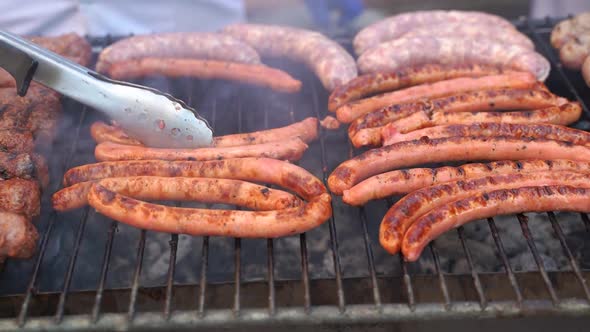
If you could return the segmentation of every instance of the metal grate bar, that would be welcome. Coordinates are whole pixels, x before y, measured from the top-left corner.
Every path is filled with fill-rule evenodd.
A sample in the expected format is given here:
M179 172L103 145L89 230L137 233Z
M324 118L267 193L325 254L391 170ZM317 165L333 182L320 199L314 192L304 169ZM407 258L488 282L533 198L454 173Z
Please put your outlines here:
M585 213L581 213L581 217L583 222L585 226L586 231L589 232L590 232L590 220L587 214Z
M302 281L304 290L303 296L304 304L304 308L305 312L309 314L311 310L311 301L309 279L309 274L308 257L306 239L306 233L301 233L300 236L300 248L302 277Z
M199 283L198 309L198 317L205 317L205 299L207 283L208 254L209 242L209 236L204 236L202 241L201 258L201 265Z
M381 299L379 287L377 281L376 270L375 270L373 253L369 237L367 226L367 220L365 210L362 206L359 210L359 213L363 230L363 235L366 252L368 262L368 266L371 279L371 283L374 301L376 306L379 308L381 307Z
M487 300L485 296L483 288L478 274L473 264L471 253L466 243L464 236L464 229L461 225L457 230L460 241L467 260L468 264L473 280L475 289L478 294L479 299L481 308L484 309L487 305Z
M57 215L54 209L50 214L47 227L42 239L39 249L39 253L36 260L31 278L27 287L25 294L17 320L17 324L22 327L26 321L28 310L32 296L35 290L36 285L41 263L43 260L47 246L48 241ZM61 174L65 173L70 166L73 155L77 150L79 137L82 124L86 116L87 111L87 107L82 107L82 111L76 127L74 138L70 149L65 159L65 160ZM61 188L61 181L58 181L58 186L53 190L54 192Z
M521 308L523 300L522 292L513 271L508 259L502 242L493 218L487 218L488 224L497 249L505 269L507 276L512 287L515 293L517 304Z
M274 271L274 256L273 239L267 239L267 253L268 279L269 295L268 297L269 313L272 317L276 312L276 307L275 302L276 304L275 294Z
M101 268L101 272L100 279L96 294L95 301L92 312L92 322L96 323L99 317L100 313L100 309L105 286L109 263L110 263L111 253L118 222L114 220L111 223L108 234L107 242L105 246L105 251L103 255L103 263Z
M559 300L547 273L544 266L543 262L539 254L529 229L528 224L528 217L522 214L517 214L517 217L521 226L522 232L526 240L542 278L546 286L548 292L554 305L558 303Z
M558 238L562 247L564 253L568 259L571 267L580 283L582 287L587 300L590 302L590 293L585 279L581 273L580 269L566 241L563 231L556 218L554 212L548 212L548 216L554 230L554 231Z
M406 291L408 298L408 306L412 312L415 311L415 307L416 303L411 279L410 275L408 271L407 263L404 260L402 255L398 254L402 271L404 284L405 284Z
M132 286L131 290L130 301L128 311L128 320L131 322L134 318L136 310L136 303L139 286L139 281L141 273L142 268L145 245L146 239L146 231L141 229L140 235L140 239L138 245L137 253L136 258L136 264Z
M234 268L235 266L234 275L234 282L235 286L234 291L234 301L233 308L234 316L239 316L241 308L240 307L241 277L241 241L239 238L235 238L234 243Z
M169 320L171 312L171 306L173 295L173 289L175 270L177 254L178 240L178 234L172 234L169 242L170 250L170 254L168 271L167 278L167 284L165 300L164 313L164 319Z
M435 270L438 277L440 286L444 301L444 305L446 310L451 310L451 301L445 276L440 266L440 263L437 251L435 246L434 242L430 242L429 246L434 262Z
M329 225L331 249L333 258L337 289L338 304L340 312L345 312L345 297L342 283L341 266L338 247L339 248L335 223L333 213L329 220ZM324 137L324 130L320 125L319 130L320 134L319 137L321 154L322 170L323 175L322 178L323 183L327 185L328 169L326 157L326 151ZM319 102L315 82L311 81L310 83L312 95L313 108L317 118L321 120L321 114L319 110Z
M71 283L71 281L77 258L85 227L89 214L89 209L87 206L84 210L78 229L72 255L71 255L66 274L64 280L62 291L59 299L58 306L56 311L55 318L56 323L60 323L62 321L64 312L65 304Z

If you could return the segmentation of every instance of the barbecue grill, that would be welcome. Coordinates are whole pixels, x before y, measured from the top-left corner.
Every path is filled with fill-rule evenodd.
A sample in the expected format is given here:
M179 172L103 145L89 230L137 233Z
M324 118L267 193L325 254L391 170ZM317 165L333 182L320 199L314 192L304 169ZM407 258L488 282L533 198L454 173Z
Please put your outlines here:
M406 263L398 256L388 256L377 241L379 222L394 199L371 203L361 208L346 206L338 196L333 198L334 216L321 227L301 235L272 240L232 239L160 234L138 230L105 218L88 208L66 213L51 211L49 195L61 187L61 179L66 169L94 161L88 127L99 116L74 102L66 100L61 132L49 157L53 180L45 194L41 209L46 213L36 223L41 236L36 256L28 261L6 261L0 274L0 330L83 330L141 328L167 329L178 328L289 324L295 325L381 323L396 321L440 318L503 317L556 314L590 315L590 291L586 280L590 275L590 220L586 214L563 213L529 214L490 219L469 224L434 241L417 263ZM276 127L311 116L322 118L326 115L327 94L316 79L307 69L283 59L271 64L286 69L303 79L303 92L294 96L271 93L263 89L215 81L153 79L145 83L172 93L197 109L214 127L217 135ZM557 21L550 19L535 21L522 19L514 23L535 41L538 50L551 60L552 71L547 84L554 93L583 103L583 118L575 124L576 128L590 130L590 88L585 86L580 74L563 70L548 42L551 29ZM319 140L311 145L299 164L325 181L331 170L341 162L360 152L352 148L344 130L332 132L322 130ZM94 50L98 51L112 42L114 38L92 38ZM350 48L350 38L335 38Z

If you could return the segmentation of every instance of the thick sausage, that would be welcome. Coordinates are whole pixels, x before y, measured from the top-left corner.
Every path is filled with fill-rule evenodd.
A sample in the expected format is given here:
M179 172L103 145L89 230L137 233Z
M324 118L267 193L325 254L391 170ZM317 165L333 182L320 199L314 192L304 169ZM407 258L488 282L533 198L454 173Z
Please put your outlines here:
M482 90L507 89L529 89L535 87L537 82L534 76L528 73L512 73L508 74L487 76L476 78L457 78L428 84L424 84L352 102L339 107L336 112L339 121L349 123L360 116L387 106L395 104L413 102L426 98L438 98L468 92Z
M415 140L424 137L431 139L447 137L462 136L480 136L485 137L494 136L521 137L540 138L568 142L577 145L581 145L590 146L590 133L585 131L571 128L564 126L549 124L538 124L530 123L522 124L506 123L484 122L459 124L441 125L436 125L432 127L416 130L404 133L386 125L383 131L384 145L390 145L398 142ZM436 120L431 122L436 124Z
M590 148L565 142L541 139L502 137L454 137L435 139L423 139L398 143L384 147L373 149L342 163L333 171L328 180L328 186L334 194L341 195L344 190L349 189L357 183L371 176L392 170L421 164L452 161L487 160L520 159L569 159L577 161L590 161Z
M565 20L557 24L552 31L550 39L552 46L559 49L566 43L577 36L585 33L590 32L590 12L586 12L577 15L571 19Z
M339 129L341 124L335 117L329 115L324 118L324 119L320 121L320 125L324 128L328 130L335 130Z
M353 41L354 50L357 55L360 55L366 51L384 42L398 38L409 31L418 28L426 26L434 26L458 22L467 26L475 24L484 24L488 26L490 30L496 29L501 26L504 29L512 29L516 30L510 22L498 16L482 12L468 11L454 11L432 10L430 11L418 11L391 16L368 26L361 30L355 37Z
M283 191L239 180L204 178L172 177L141 176L134 177L112 178L103 179L98 181L101 186L124 195L139 199L156 201L161 200L188 201L195 201L205 203L218 203L235 205L253 210L274 210L292 207L300 205L301 201L293 195ZM87 204L87 193L92 184L91 182L85 182L63 189L64 193L57 192L52 199L53 208L58 211L65 211L81 207ZM80 193L77 198L73 193ZM67 197L72 198L69 200L63 199Z
M397 253L401 247L402 239L406 232L415 221L428 212L451 202L474 196L480 193L504 189L509 189L532 186L559 185L586 186L590 178L590 174L585 174L566 172L537 172L525 174L507 174L473 179L465 181L461 180L421 189L407 195L394 204L385 215L380 226L379 237L382 247L392 254Z
M107 70L107 75L112 78L121 80L136 79L151 76L182 77L190 77L202 79L223 79L261 86L270 88L277 91L291 93L298 92L301 88L301 82L292 77L284 71L259 64L245 64L211 60L189 59L175 59L150 57L113 63Z
M97 143L110 142L119 144L130 145L142 145L142 143L135 139L128 136L121 128L114 126L109 125L101 121L95 121L90 127L90 133L92 137Z
M151 176L223 178L271 184L285 188L308 200L312 197L325 193L326 189L320 180L303 168L280 160L264 158L240 158L238 159L231 159L207 161L164 161L154 160L106 162L84 165L70 169L64 175L64 186L70 186L79 183L114 177L122 177L146 175Z
M460 64L451 66L438 64L429 64L421 66L403 68L397 71L379 72L361 75L345 84L338 87L330 94L328 102L328 109L333 112L339 107L349 102L357 100L374 94L387 92L421 84L429 83L461 77L478 77L492 75L505 74L510 72L498 67L483 66L476 64Z
M28 219L21 215L4 211L0 211L0 260L6 257L17 258L29 258L34 254L39 236L36 228L32 225Z
M425 187L453 181L503 174L513 174L552 171L556 172L563 171L582 173L590 173L590 163L567 160L523 160L517 161L505 160L495 162L466 164L456 167L447 166L436 168L415 168L404 170L398 170L372 176L343 192L343 201L348 204L358 206L364 205L371 200L381 199L395 195L406 194Z
M251 64L260 64L260 58L257 52L250 46L225 34L196 32L178 32L176 33L165 33L135 36L123 39L110 45L100 53L96 68L97 72L107 73L111 65L120 62L140 59L148 57L213 60Z
M327 220L332 214L330 195L326 193L313 197L309 202L297 207L270 211L246 211L185 208L171 207L138 201L134 199L109 190L99 184L94 184L88 195L89 204L103 215L138 228L162 232L193 235L227 236L245 238L271 238L298 234L318 226Z
M189 149L171 149L124 145L107 142L98 144L95 149L95 158L100 161L141 160L157 159L162 160L190 160L199 161L221 159L249 157L262 157L295 161L300 159L307 148L307 144L298 138L292 138L286 140L260 144L231 147L220 147Z
M528 212L565 211L580 212L590 212L590 189L570 186L535 186L500 190L489 192L482 192L474 196L453 202L433 210L416 221L405 234L402 245L402 251L406 260L415 261L419 256L423 248L432 240L449 229L455 228L474 220L484 219L492 216Z
M590 56L588 56L585 60L583 64L581 69L583 77L587 85L590 87Z
M584 61L590 54L590 31L585 34L577 36L566 43L563 46L559 51L559 55L560 59L564 66L571 69L578 70L581 68Z
M225 27L222 31L251 45L263 56L280 57L303 62L316 74L326 89L330 91L338 86L346 83L357 76L357 69L355 61L349 53L337 43L317 32L288 27L254 24L235 24Z
M396 123L402 124L408 128L415 126L411 121L418 121L424 125L434 123L442 125L457 124L470 124L482 122L520 124L545 124L567 125L577 121L581 115L582 110L579 103L568 103L559 107L555 106L537 110L509 112L434 112L430 115L425 114L421 111L410 115L395 122ZM384 132L389 125L386 126L362 129L351 139L355 147L370 145L382 145L384 138ZM416 132L414 135L420 138Z
M368 73L382 71L393 71L409 66L421 65L430 63L451 64L468 63L495 66L532 73L542 82L548 77L550 69L550 63L540 54L527 48L513 44L499 43L489 39L464 39L460 37L442 37L438 38L425 36L418 38L401 38L381 44L361 55L357 61L360 73Z
M38 183L32 180L27 180L14 178L12 179L0 181L0 210L24 215L29 218L40 215L40 203L41 195Z

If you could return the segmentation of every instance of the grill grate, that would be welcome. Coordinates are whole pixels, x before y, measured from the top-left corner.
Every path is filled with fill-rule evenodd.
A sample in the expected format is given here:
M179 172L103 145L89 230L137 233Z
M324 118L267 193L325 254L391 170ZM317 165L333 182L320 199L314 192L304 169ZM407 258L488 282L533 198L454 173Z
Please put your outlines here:
M49 276L61 281L56 289L42 286L41 276L53 272L46 254L67 218L52 211L38 223L43 234L36 258L20 270L18 263L5 267L4 273L26 272L28 283L22 291L0 290L0 324L0 331L19 327L26 329L119 329L131 327L166 328L200 326L242 326L246 324L278 324L370 323L431 318L512 316L542 314L588 315L590 311L590 293L586 280L590 272L579 263L581 253L568 245L566 233L554 213L546 213L554 236L558 240L569 269L549 268L537 245L546 239L537 239L526 215L511 217L513 224L518 220L522 235L519 239L532 255L535 269L525 272L515 268L495 219L487 219L493 248L499 260L499 270L487 270L478 265L479 250L469 240L469 232L463 227L456 229L460 247L457 255L465 258L467 273L452 273L441 259L446 258L446 244L436 240L429 247L432 269L426 273L397 257L383 257L374 233L383 211L394 200L388 199L373 213L373 205L359 208L346 207L336 197L333 203L334 215L321 229L294 237L287 247L284 240L235 240L223 243L225 252L221 252L217 238L202 237L200 244L194 246L197 262L179 263L185 237L171 234L166 246L168 259L165 281L154 287L142 283L142 277L150 267L146 260L153 238L145 231L140 231L136 244L130 244L127 253L117 249L115 242L128 227L113 221L104 224L105 243L91 256L98 267L87 289L72 285L76 275L88 276L76 266L85 259L81 254L89 244L84 239L101 217L89 208L84 209L71 228L72 242L64 244L63 255L67 255L63 274ZM317 80L304 70L294 67L304 73L305 104L312 110L302 110L299 97L259 94L272 100L278 98L284 108L274 111L270 101L261 106L262 110L246 109L248 97L235 95L211 97L207 94L220 84L204 90L203 83L187 80L171 83L171 90L192 105L199 104L215 129L231 127L228 131L240 132L252 129L247 121L263 123L254 129L274 127L276 122L292 122L309 115L324 118L326 97ZM554 92L576 99L583 104L585 120L576 126L587 130L590 112L580 91L588 91L576 73L567 72L558 64L555 53L548 44L548 35L555 21L547 19L543 21L519 20L518 27L533 38L538 48L552 63L552 73L547 83ZM336 164L360 152L353 149L343 132L333 133L321 129L319 141L310 147L301 163L325 181ZM77 157L89 151L78 143L87 136L87 127L95 115L66 100L68 114L75 118L75 130L67 133L68 153L52 168L62 172L54 174L54 191L60 187L59 181L65 170L79 163L91 162L92 158L80 162ZM109 280L121 255L127 258L130 286L110 287ZM285 272L284 257L288 255L296 256L298 269L294 275ZM358 245L362 264L350 264L350 242ZM267 257L261 262L259 277L252 277L252 255ZM329 253L318 260L317 253L311 246L324 239ZM233 262L227 269L231 275L227 280L219 280L217 267ZM585 230L585 244L589 243L590 221L585 213L580 218ZM191 282L178 282L179 274L188 269L195 279ZM346 229L347 223L356 224L360 233ZM503 281L506 289L489 289ZM100 47L112 43L108 36ZM278 112L288 116L278 121ZM282 62L278 66L293 66Z

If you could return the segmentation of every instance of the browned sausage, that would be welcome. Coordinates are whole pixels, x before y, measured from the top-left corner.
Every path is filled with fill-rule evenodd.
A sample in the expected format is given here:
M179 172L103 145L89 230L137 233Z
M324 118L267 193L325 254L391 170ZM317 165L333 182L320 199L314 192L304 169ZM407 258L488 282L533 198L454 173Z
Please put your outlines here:
M327 115L324 119L320 121L320 125L324 128L328 130L335 130L339 129L341 124L335 117Z
M95 158L100 161L141 160L157 159L164 160L190 160L199 161L221 159L249 157L262 157L294 161L299 160L307 148L307 144L298 138L292 138L287 140L267 143L233 147L220 147L189 149L176 149L154 148L139 146L124 145L108 142L97 144L95 151Z
M395 104L413 102L426 98L437 98L471 91L501 89L527 89L535 87L537 81L530 73L512 73L511 74L495 75L487 76L476 78L457 78L428 84L424 84L352 102L339 107L336 112L339 121L349 123L360 116L387 106Z
M303 168L280 160L265 158L241 158L237 159L231 159L207 161L166 161L152 160L105 162L85 165L73 168L67 171L64 176L64 186L70 186L79 183L114 177L122 177L146 175L151 176L223 178L271 184L285 188L308 200L312 197L325 193L326 189L320 180Z
M559 57L562 64L566 67L571 69L578 70L581 68L584 61L590 54L590 31L585 34L579 35L574 38L563 45L559 52Z
M254 210L275 210L298 206L301 202L298 198L284 191L273 189L240 180L204 178L172 177L141 176L113 178L102 179L97 182L102 186L113 191L142 200L154 200L195 201L205 203L220 203L240 206ZM81 207L87 204L87 191L93 185L89 182L83 182L67 188L62 189L63 193L58 192L52 197L53 208L58 211L65 211ZM74 193L82 194L77 197Z
M345 84L338 87L330 94L328 102L328 109L333 112L339 107L349 102L357 100L374 94L392 91L421 84L429 83L461 77L478 77L492 75L505 74L510 73L499 67L484 66L476 64L460 64L452 66L437 64L428 64L421 66L403 68L397 71L379 72L361 75Z
M326 193L313 197L309 202L297 207L270 211L249 211L221 210L186 208L171 207L139 201L112 191L99 184L94 184L88 195L89 204L95 208L101 214L124 223L138 228L162 232L193 235L227 236L245 238L271 238L298 234L318 226L327 220L332 215L330 195Z
M270 88L277 91L292 93L299 91L301 88L301 82L292 77L284 71L259 64L247 64L227 62L212 60L155 58L152 57L113 63L107 70L107 75L112 78L122 80L143 78L150 76L183 77L190 77L202 79L223 79L256 85Z
M548 77L550 70L550 62L540 54L521 45L501 43L489 38L471 39L466 39L460 36L452 37L445 37L423 36L424 37L407 38L403 37L398 39L383 43L363 53L357 60L359 71L363 73L398 70L407 66L416 66L430 63L450 64L469 63L504 67L502 68L528 72L534 75L538 80L543 81Z
M431 10L427 11L417 11L400 14L386 18L370 25L361 30L354 38L353 43L356 55L360 55L366 51L384 42L398 38L409 31L418 28L426 26L434 26L452 23L461 23L467 26L477 24L488 26L488 30L493 30L499 28L510 30L516 30L510 22L498 16L482 12L468 11L458 11Z
M436 168L415 168L388 172L370 177L343 192L343 201L348 204L358 206L366 204L370 200L381 199L395 195L405 194L422 188L447 182L504 174L519 174L549 171L564 171L580 173L590 173L590 163L570 160L522 160L516 161L504 160L495 162L466 164L456 167L447 166Z
M357 76L357 66L351 55L336 42L331 40L318 32L290 27L255 24L234 24L224 28L222 31L251 45L263 56L280 57L303 62L316 74L326 89L330 91L338 86L346 83Z
M577 36L586 33L590 32L590 12L584 12L586 13L581 13L570 19L562 21L555 26L551 33L550 39L551 43L554 48L560 48L566 43Z
M565 211L590 212L590 189L570 186L537 186L533 187L525 187L514 189L506 189L488 192L481 192L477 195L450 203L433 210L416 221L405 234L402 245L402 251L406 260L413 261L418 258L422 250L430 241L446 231L453 228L458 227L471 221L499 215L528 212Z
M539 139L503 137L454 137L435 139L423 139L398 143L384 147L373 149L342 163L333 171L328 180L328 186L334 194L341 195L344 190L349 189L357 183L371 176L396 169L428 163L452 161L487 160L522 159L569 159L577 161L590 161L590 148L559 141Z
M97 143L110 142L119 144L130 145L142 145L142 143L135 139L130 137L120 128L113 126L107 124L101 121L95 121L90 127L90 133L92 137Z
M39 236L36 228L32 225L28 219L23 216L13 213L2 211L0 211L0 260L6 257L17 258L29 258L34 254Z
M112 64L149 57L212 60L252 64L260 64L260 58L257 52L246 44L230 36L218 33L188 32L178 32L176 33L163 33L135 36L123 39L112 44L106 48L100 53L96 68L98 72L107 73Z
M586 186L590 177L590 174L585 174L566 172L544 172L517 174L508 174L472 179L465 181L461 180L424 188L413 192L407 195L394 204L388 211L382 221L379 234L380 243L389 253L394 254L400 250L404 235L414 222L428 212L451 202L474 196L482 192L487 192L502 189L509 189L532 186L559 185Z

